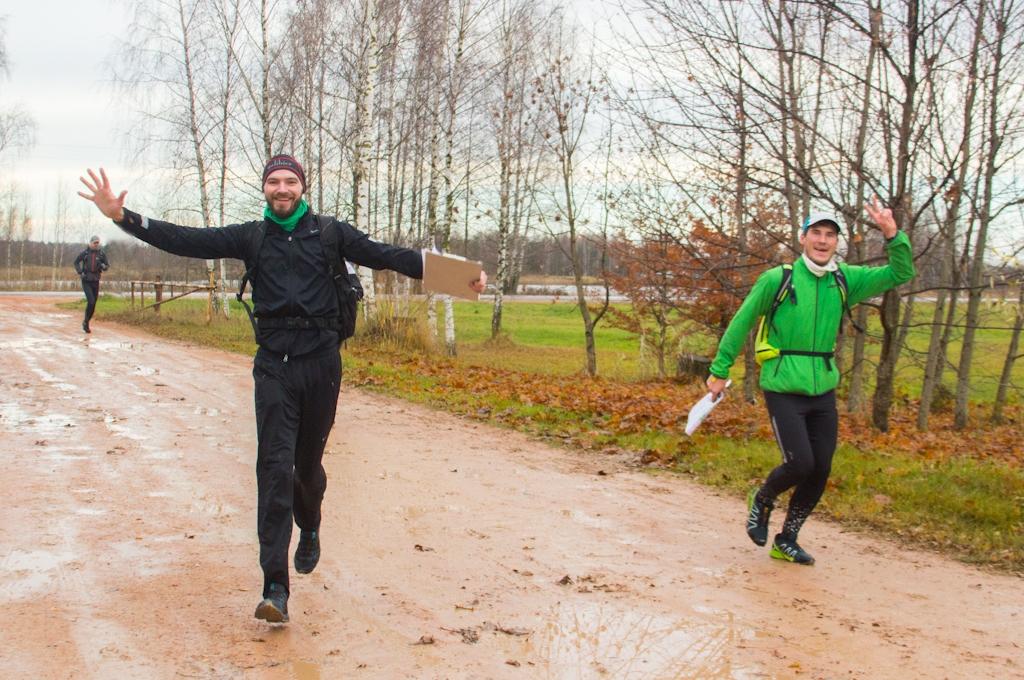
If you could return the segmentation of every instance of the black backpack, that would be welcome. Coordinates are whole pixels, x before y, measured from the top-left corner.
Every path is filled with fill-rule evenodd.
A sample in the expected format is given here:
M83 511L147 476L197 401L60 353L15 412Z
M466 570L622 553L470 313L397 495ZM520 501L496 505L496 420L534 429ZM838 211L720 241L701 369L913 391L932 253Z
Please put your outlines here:
M357 276L349 271L338 250L339 239L337 223L334 219L315 214L314 219L318 225L322 246L328 265L328 272L334 284L338 302L339 317L326 319L306 317L265 318L257 319L249 305L243 298L247 283L258 275L258 256L266 235L266 222L261 222L253 231L250 241L249 256L246 260L247 268L241 279L236 299L244 306L253 328L255 337L259 340L260 329L279 328L328 328L338 332L340 342L354 336L359 301L363 296L363 290ZM252 266L248 268L248 262L252 262Z

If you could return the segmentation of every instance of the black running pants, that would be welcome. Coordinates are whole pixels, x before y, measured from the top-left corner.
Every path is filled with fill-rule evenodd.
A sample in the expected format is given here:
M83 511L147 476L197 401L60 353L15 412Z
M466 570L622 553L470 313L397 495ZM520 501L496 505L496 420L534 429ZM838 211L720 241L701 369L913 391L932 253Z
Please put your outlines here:
M84 316L84 321L87 325L94 314L95 309L98 297L99 287L99 280L92 281L84 279L81 280L86 299L86 306Z
M335 418L341 377L341 360L337 348L308 357L284 358L262 350L258 350L254 363L255 399L258 445L257 461L258 509L257 524L260 547L260 563L264 573L264 596L268 595L270 583L278 583L289 589L288 553L293 521L303 530L318 530L320 523L322 501L326 487L326 477L321 458Z
M833 455L837 444L838 417L834 390L819 396L809 396L765 391L765 400L778 445L782 453L783 462L770 473L760 492L761 500L773 500L787 490L794 487L782 533L793 540L820 499L830 474Z

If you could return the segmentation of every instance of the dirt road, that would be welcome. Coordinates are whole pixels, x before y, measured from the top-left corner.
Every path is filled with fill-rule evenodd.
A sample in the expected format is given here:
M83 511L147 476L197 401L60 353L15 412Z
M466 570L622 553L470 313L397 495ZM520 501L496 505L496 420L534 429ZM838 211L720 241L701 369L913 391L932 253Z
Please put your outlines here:
M812 520L802 537L819 562L811 569L774 562L743 534L743 505L681 479L630 470L614 460L549 448L522 436L344 387L338 421L324 460L329 480L323 523L324 554L316 573L292 578L291 625L270 626L252 618L261 588L255 531L255 446L250 359L158 339L101 321L84 337L77 318L38 298L0 296L0 422L3 513L0 522L0 671L7 678L851 678L1024 678L1024 589L1020 578L987 573Z

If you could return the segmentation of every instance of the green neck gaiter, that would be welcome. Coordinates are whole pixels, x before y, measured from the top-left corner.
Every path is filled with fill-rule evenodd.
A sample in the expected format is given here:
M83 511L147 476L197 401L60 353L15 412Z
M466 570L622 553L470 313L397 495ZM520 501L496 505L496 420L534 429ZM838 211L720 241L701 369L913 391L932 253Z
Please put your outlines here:
M290 216L286 218L281 218L275 215L271 210L269 204L265 205L264 218L270 220L277 224L285 231L290 233L294 230L299 220L305 215L308 210L308 205L304 199L300 199L299 204Z

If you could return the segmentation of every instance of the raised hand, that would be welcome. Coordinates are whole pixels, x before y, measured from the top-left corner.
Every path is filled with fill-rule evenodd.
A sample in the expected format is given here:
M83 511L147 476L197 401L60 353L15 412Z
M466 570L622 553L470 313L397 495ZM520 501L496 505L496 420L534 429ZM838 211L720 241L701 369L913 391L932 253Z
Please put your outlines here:
M94 203L103 215L119 223L124 219L124 204L127 191L122 191L117 197L112 191L109 180L102 167L99 171L99 177L91 168L86 170L92 182L80 176L80 181L86 186L90 193L79 191L78 195Z
M898 231L898 228L893 217L891 209L884 207L879 200L877 196L873 196L871 202L864 205L865 209L869 216L879 227L886 239L894 237Z

